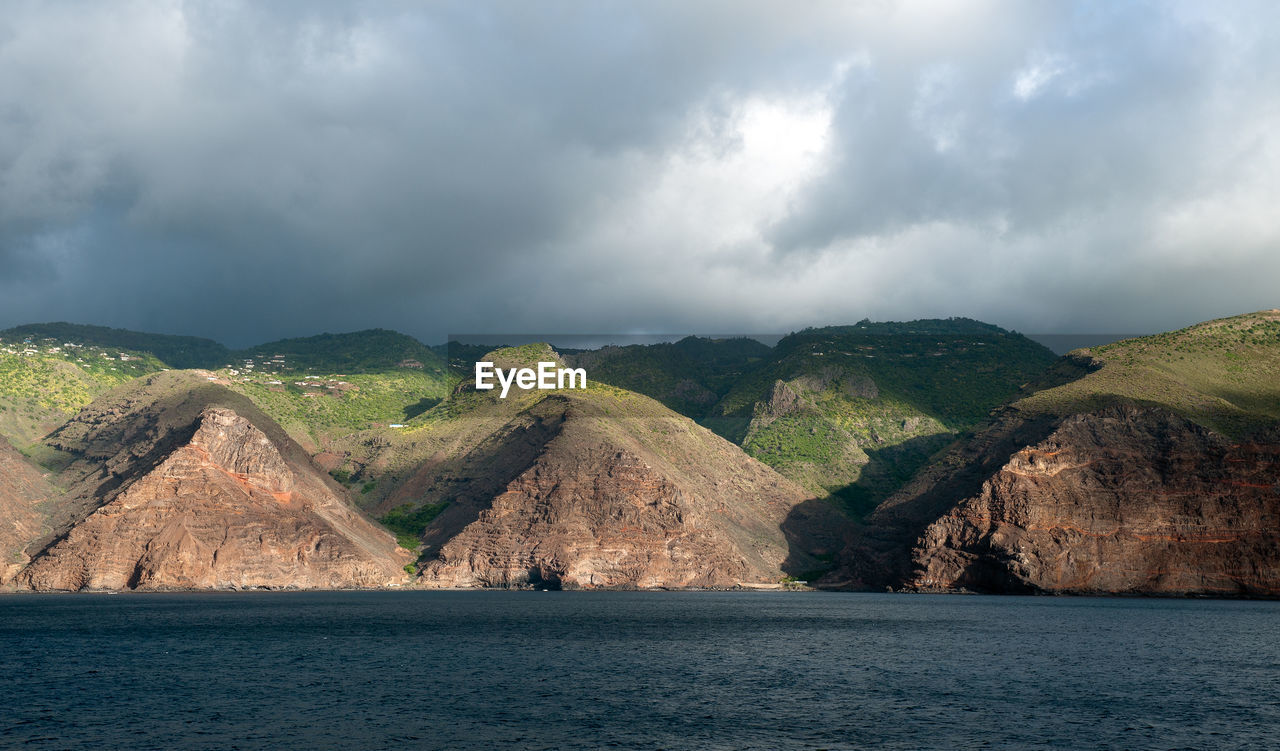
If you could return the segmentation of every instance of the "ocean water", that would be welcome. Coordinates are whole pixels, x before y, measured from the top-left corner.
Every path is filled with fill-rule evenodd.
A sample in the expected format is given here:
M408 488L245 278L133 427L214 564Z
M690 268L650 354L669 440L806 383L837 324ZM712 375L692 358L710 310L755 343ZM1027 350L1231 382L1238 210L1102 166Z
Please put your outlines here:
M1280 602L796 593L351 592L117 595L14 595L0 597L0 748L47 749L601 749L857 749L861 748L1280 749Z

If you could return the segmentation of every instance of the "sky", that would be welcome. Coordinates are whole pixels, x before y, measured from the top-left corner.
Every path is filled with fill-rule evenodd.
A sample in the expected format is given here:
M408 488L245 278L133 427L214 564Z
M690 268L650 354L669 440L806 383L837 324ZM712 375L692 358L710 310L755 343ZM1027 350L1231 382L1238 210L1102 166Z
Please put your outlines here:
M1029 333L1154 332L1280 304L1280 5L1272 2L653 2L15 2L0 5L0 326L59 320L213 337L233 347L324 331L393 328L434 343L451 333L762 333L871 320L966 316Z

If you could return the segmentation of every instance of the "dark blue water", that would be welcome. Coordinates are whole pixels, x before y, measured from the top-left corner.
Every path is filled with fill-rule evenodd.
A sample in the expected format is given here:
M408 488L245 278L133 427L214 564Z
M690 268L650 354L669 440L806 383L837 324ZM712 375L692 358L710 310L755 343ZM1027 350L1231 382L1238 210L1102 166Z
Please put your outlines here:
M370 592L356 593L0 596L0 747L37 749L308 748L379 749L459 748L832 749L869 748L1280 748L1280 602L1261 602L778 593Z

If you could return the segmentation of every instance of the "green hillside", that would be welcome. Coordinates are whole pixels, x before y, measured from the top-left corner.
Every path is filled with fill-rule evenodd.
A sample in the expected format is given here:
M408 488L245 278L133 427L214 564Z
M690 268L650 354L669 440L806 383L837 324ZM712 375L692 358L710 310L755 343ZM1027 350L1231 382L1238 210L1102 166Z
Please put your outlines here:
M451 391L457 379L435 352L408 336L391 331L377 330L276 341L236 352L208 339L152 334L93 326L56 323L27 325L10 329L0 336L0 432L18 446L28 445L66 420L98 395L133 378L169 367L195 369L204 377L246 395L288 430L294 438L315 451L323 450L339 437L357 431L403 423L438 403Z
M746 338L716 339L687 337L677 342L604 348L566 354L566 360L577 366L585 367L591 379L650 396L681 414L697 419L704 418L733 385L772 356L771 348L755 340Z
M855 517L867 512L904 483L957 433L977 425L993 408L1018 396L1021 386L1040 376L1056 359L1048 349L1017 334L965 318L901 323L862 322L853 326L807 329L780 340L770 361L741 378L702 422L742 446L746 451L814 491L833 493Z
M329 334L271 342L234 353L234 367L219 370L215 375L226 380L229 387L251 399L302 444L315 451L342 450L350 433L402 424L439 403L449 394L457 380L440 355L411 337L392 331L376 329L344 334Z
M164 368L164 364L150 354L120 348L82 344L58 338L37 337L33 333L14 338L12 329L0 336L0 434L16 446L25 448L64 422L99 395L118 385Z
M437 377L443 376L446 371L446 362L437 352L407 335L384 329L372 329L340 334L326 333L310 337L279 340L232 353L233 360L240 363L251 359L261 367L273 367L290 372L321 372L350 374L387 372L399 369L415 369Z
M314 450L329 450L336 439L356 431L403 424L438 403L449 393L453 381L444 377L407 368L377 373L327 373L323 376L280 373L252 376L230 376L225 382L229 388L248 397L261 409L284 427L295 440ZM225 376L227 371L218 371L217 376Z
M784 372L794 371L798 361L808 373L833 364L857 369L873 380L881 393L904 401L955 429L966 429L984 418L990 409L1016 395L1020 386L1037 377L1057 359L1049 349L1027 338L991 325L963 318L909 322L874 323L866 321L850 326L807 329L782 339L775 348L775 358ZM743 407L750 392L736 389L721 407L724 414L732 414Z
M84 346L139 353L149 353L169 367L181 369L192 368L217 368L229 362L232 353L223 345L213 340L196 337L146 333L106 327L60 322L22 325L0 332L0 340L21 342L26 339L37 341L50 339L59 343L70 342Z
M1240 437L1280 420L1280 310L1270 310L1202 323L1176 331L1122 341L1071 353L1073 359L1084 364L1076 379L1037 392L1017 402L1014 406L1025 413L1063 415L1085 412L1120 403L1161 407L1227 435Z
M426 372L443 372L444 360L430 348L409 336L385 329L375 329L339 334L326 333L310 337L279 340L241 350L232 350L213 340L196 337L147 333L106 327L65 323L24 324L1 332L0 340L13 342L51 340L122 351L149 353L169 367L177 369L217 369L251 360L262 366L274 358L284 361L282 369L292 372L323 371L348 374L378 372L393 369L404 363L418 362Z

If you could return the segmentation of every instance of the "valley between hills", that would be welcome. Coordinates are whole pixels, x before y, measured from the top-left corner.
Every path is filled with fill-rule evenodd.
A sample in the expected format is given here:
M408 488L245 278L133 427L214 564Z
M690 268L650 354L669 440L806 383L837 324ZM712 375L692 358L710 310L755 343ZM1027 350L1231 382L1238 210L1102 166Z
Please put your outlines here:
M808 328L769 346L751 339L688 338L670 343L576 350L533 344L492 350L454 342L434 347L385 329L292 339L235 351L211 340L60 323L0 330L0 589L12 591L411 588L715 589L810 588L876 590L1280 597L1280 311L1270 309L1057 356L1025 336L966 318ZM560 391L476 391L470 374L480 359L508 369L549 361L588 372L588 389Z

